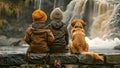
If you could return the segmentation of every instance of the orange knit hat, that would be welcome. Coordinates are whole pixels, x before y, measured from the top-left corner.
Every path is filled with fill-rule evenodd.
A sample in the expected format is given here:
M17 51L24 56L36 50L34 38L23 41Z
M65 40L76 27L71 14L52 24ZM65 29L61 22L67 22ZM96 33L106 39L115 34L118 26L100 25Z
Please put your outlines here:
M32 14L33 22L46 22L47 18L47 17L46 13L41 10L35 10Z

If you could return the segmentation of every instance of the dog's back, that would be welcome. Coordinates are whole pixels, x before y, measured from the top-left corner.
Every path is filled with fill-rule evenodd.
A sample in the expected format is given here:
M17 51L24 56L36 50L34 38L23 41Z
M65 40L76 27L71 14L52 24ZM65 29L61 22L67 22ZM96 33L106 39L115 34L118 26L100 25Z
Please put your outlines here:
M96 59L97 60L99 60L104 61L104 57L103 56L99 56L99 54L94 52L88 52L88 45L85 39L85 35L83 27L84 27L84 22L80 20L74 20L71 25L72 25L71 36L72 36L72 40L70 44L70 52L73 54L83 54L88 55Z
M86 52L88 51L88 45L85 40L85 37L84 30L80 28L72 28L72 32L71 30L72 36L72 40L70 45L71 49L72 54L73 53L77 53Z

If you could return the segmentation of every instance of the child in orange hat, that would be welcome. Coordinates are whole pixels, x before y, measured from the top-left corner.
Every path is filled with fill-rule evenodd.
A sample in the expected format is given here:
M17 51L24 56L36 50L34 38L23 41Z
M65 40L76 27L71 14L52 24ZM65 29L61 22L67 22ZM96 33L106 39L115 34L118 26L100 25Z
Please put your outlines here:
M41 10L36 10L32 13L32 17L33 21L32 25L27 28L25 34L24 40L30 45L27 52L27 58L30 58L30 53L38 53L36 54L44 53L48 52L49 48L48 50L48 45L49 45L54 41L54 37L51 31L51 30L46 27L47 26L46 23L47 17L46 13Z

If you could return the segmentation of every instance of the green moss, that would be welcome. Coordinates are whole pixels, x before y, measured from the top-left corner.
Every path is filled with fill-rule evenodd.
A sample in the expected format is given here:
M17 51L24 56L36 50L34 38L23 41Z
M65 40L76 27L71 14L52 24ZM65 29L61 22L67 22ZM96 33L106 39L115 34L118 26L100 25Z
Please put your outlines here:
M20 28L24 26L23 25L21 22L15 22L13 23L12 24L12 25Z
M5 16L16 16L18 18L22 12L22 9L28 7L29 7L29 6L31 2L31 0L23 0L25 1L21 0L0 0L0 15L3 11L5 15L6 14Z
M12 8L8 14L8 16L13 16L14 12L14 10Z
M9 22L5 19L0 19L0 28L4 28L7 27L8 23Z

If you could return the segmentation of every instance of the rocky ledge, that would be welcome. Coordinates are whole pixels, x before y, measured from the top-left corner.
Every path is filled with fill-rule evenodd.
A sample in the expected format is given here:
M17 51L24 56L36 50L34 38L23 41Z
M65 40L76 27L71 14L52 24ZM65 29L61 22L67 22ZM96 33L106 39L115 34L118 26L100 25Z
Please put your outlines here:
M98 68L105 68L103 67L112 68L120 68L120 54L105 54L101 56L104 56L104 60L106 60L104 62L98 61L90 57L91 56L82 55L66 54L33 54L29 55L31 56L29 60L27 59L26 58L26 54L22 53L24 54L0 54L0 64L1 68L3 66L5 68L5 66L21 66L25 64L45 64L52 65L55 59L60 59L62 64L72 64L83 65L87 65L91 66L89 65L94 66L92 65L96 66L96 65L100 67ZM81 68L85 68L87 67L83 67ZM96 68L98 67L93 67Z

